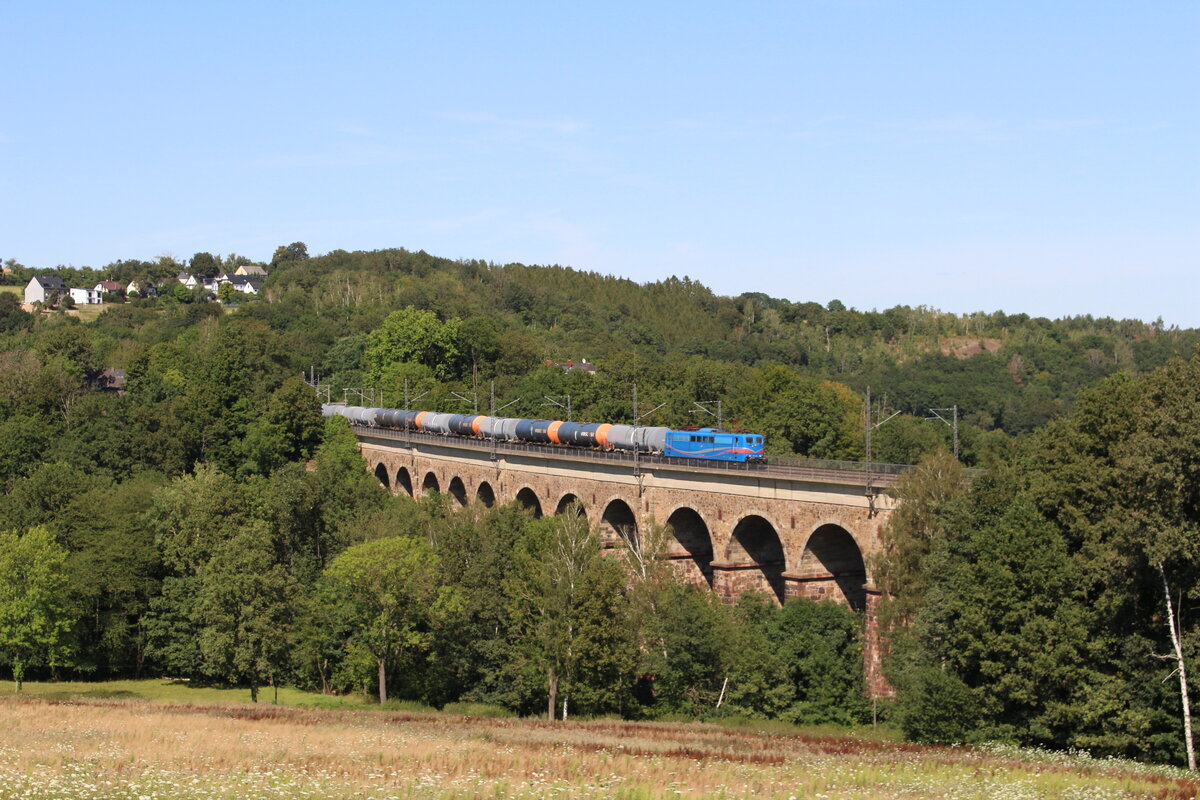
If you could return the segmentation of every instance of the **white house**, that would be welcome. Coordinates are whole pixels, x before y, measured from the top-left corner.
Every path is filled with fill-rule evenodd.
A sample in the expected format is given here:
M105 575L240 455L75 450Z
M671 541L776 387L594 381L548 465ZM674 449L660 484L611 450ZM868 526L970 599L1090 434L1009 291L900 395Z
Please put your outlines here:
M231 285L239 292L250 294L258 294L262 286L262 280L258 278L235 274L230 281Z
M234 272L235 275L265 278L267 274L266 270L262 267L258 265L240 265Z
M182 284L189 289L193 289L197 287L205 288L213 291L216 284L216 280L208 276L197 274L189 274Z
M69 294L76 305L85 305L98 304L102 303L102 293L93 288L69 288Z
M37 275L32 278L25 288L24 295L25 303L29 304L40 302L44 304L51 303L59 295L67 292L68 288L62 280L56 276L50 275Z

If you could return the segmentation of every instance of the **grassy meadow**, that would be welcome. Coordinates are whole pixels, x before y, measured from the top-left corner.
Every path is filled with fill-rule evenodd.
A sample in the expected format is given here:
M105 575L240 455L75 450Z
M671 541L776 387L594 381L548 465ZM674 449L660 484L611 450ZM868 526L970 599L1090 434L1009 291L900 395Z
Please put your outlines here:
M848 733L687 723L636 723L602 720L563 723L406 710L369 710L363 698L325 698L282 689L279 704L247 704L245 691L196 689L156 680L98 684L30 684L28 693L0 698L0 800L80 800L100 797L120 800L306 798L730 798L1191 798L1200 790L1200 782L1175 769L1005 748L927 747Z

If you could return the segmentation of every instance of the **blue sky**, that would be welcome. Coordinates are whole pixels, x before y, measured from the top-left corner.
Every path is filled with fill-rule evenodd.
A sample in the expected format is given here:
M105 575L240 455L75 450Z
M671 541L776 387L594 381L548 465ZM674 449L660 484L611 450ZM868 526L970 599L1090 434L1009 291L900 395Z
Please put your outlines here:
M312 252L402 247L448 257L561 264L648 281L686 273L726 295L747 291L868 308L923 304L954 312L1003 309L1053 317L1085 313L1200 325L1200 2L853 2L778 3L253 3L146 4L4 3L5 69L0 80L0 255L32 266L101 265L114 260L206 251L268 259L276 246L301 239Z

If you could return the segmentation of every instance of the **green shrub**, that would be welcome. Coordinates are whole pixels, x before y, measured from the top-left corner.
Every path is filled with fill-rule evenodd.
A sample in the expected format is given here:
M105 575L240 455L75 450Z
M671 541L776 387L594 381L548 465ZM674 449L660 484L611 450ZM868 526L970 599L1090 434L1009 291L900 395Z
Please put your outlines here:
M456 714L467 716L489 718L501 718L514 717L515 713L510 710L498 705L478 702L452 702L446 704L442 709L443 713Z
M903 685L899 687L896 708L900 726L907 738L914 741L933 743L965 742L980 722L978 701L971 689L956 676L935 666L920 666L907 671Z
M436 709L422 702L409 700L390 700L378 707L388 711L400 711L423 712L435 713Z

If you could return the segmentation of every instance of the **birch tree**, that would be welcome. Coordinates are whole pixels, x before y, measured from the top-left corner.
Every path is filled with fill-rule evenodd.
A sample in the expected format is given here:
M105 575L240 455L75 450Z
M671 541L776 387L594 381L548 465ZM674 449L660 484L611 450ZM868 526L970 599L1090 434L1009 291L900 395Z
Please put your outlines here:
M1189 769L1196 769L1186 659L1187 639L1196 634L1183 625L1184 603L1200 600L1200 353L1187 362L1176 360L1146 379L1138 406L1132 410L1137 429L1115 449L1121 476L1118 498L1123 509L1127 542L1142 549L1146 563L1156 572L1163 588L1166 623L1178 677L1184 742ZM1172 600L1172 592L1178 597L1178 608Z
M545 676L547 695L547 719L555 719L560 686L569 695L577 655L574 643L584 575L599 556L599 536L584 516L565 514L535 524L530 528L517 550L518 569L510 590L518 629L524 632L526 656L535 663ZM563 718L567 716L569 699L563 698Z

